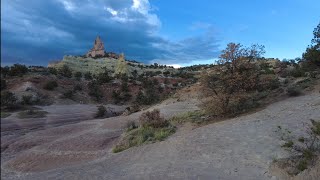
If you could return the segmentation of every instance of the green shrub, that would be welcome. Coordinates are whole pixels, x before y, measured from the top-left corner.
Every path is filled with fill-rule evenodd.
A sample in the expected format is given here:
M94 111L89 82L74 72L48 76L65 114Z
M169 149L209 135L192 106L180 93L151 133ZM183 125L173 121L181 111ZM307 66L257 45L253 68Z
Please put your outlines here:
M63 65L62 68L61 67L58 71L58 74L65 77L70 78L72 77L72 72L70 68L66 65Z
M24 105L32 105L33 104L32 99L32 95L23 95L22 98L21 104Z
M303 80L296 83L296 87L299 87L301 89L305 89L309 87L313 84L314 84L314 81L310 81L312 80L309 78L307 78Z
M258 91L273 90L279 88L281 84L278 78L277 78L273 75L268 75L266 76L261 76L256 87L255 87Z
M73 91L71 90L67 90L67 91L63 93L63 98L70 99L72 99L73 95Z
M119 74L117 75L118 79L120 79L124 82L128 82L129 78L127 74Z
M1 77L5 77L4 78L8 76L9 75L10 67L7 66L3 67L1 65Z
M264 86L268 87L270 85L269 81L275 77L265 75L265 81L261 83L261 72L260 67L257 67L255 63L251 63L259 59L264 52L263 46L258 45L247 48L243 47L241 44L229 43L226 49L222 51L218 64L211 72L202 74L201 82L203 95L208 98L203 104L209 114L213 114L216 116L232 116L245 111L244 107L255 107L256 104L250 95L258 90L264 90ZM256 52L253 56L247 53L249 52Z
M274 71L272 69L268 68L266 68L265 70L264 68L264 73L267 74L274 74Z
M141 105L150 105L155 103L159 101L160 100L160 96L159 95L155 90L156 89L149 88L147 89L146 90L144 94L141 90L138 94L135 101L137 101L135 102Z
M259 102L255 100L255 97L251 95L240 95L239 98L231 100L229 103L229 113L233 115L234 115L246 112L259 106Z
M99 73L96 77L97 80L99 84L108 83L112 80L111 76L110 76L108 71L106 69L103 73Z
M291 140L287 142L283 145L281 146L287 148L292 148L294 144L292 140Z
M182 124L188 122L200 124L204 122L202 119L202 118L205 114L204 111L188 111L190 112L186 112L175 116L170 119L169 121L175 124Z
M51 90L49 91L56 89L54 88L58 87L58 85L57 81L53 80L48 81L46 84L45 84L43 88L47 90Z
M82 76L82 73L80 72L75 72L74 76L77 80L81 80Z
M275 78L271 80L269 84L269 88L272 90L276 89L280 87L280 83L278 79L279 78Z
M315 135L316 136L320 136L320 121L311 120L311 123L312 125L310 129L311 129L311 133Z
M170 73L169 71L165 71L164 73L163 71L163 75L166 77L167 77L171 74Z
M29 118L42 118L47 116L45 115L49 112L44 111L32 110L28 110L24 111L18 113L18 118L22 119Z
M142 91L139 91L136 97L135 102L138 104L144 104L145 97Z
M115 91L115 89L112 94L112 98L114 99L114 103L117 104L121 102L122 101L126 102L130 100L132 97L132 95L130 93L126 92L122 93L124 92L120 93L119 91Z
M175 132L175 129L172 127L168 127L170 128L162 128L158 130L157 129L154 133L154 139L157 141L162 141L164 140L169 136Z
M80 84L76 84L73 89L74 92L78 91L82 91L83 90L81 85Z
M11 106L15 106L16 104L17 99L13 93L9 91L4 91L2 92L1 93L1 107L8 106L6 107Z
M101 118L105 116L107 110L106 109L103 105L99 105L101 106L98 106L98 110L95 116L95 118Z
M86 72L84 75L84 78L87 80L92 80L92 74L90 72Z
M129 92L128 82L127 84L127 82L123 82L121 86L121 91L124 92Z
M153 143L158 141L162 141L174 133L175 133L175 127L169 124L168 126L160 128L155 128L148 126L140 127L126 132L126 133L122 140L111 150L115 153L121 152L122 151L134 146L138 146L147 143Z
M59 74L58 73L57 69L55 68L49 67L48 70L49 73L55 75Z
M136 80L138 76L138 71L136 70L135 69L132 73L133 79Z
M312 64L315 66L316 66L320 67L320 22L314 30L313 33L314 37L313 38L311 41L312 44L309 46L307 48L305 53L303 53L303 58L307 63Z
M270 94L270 92L268 91L260 91L262 92L257 92L254 96L253 94L254 98L253 96L254 100L256 100L256 101L267 98Z
M175 132L175 127L173 126L167 121L160 117L160 113L159 110L154 110L150 112L149 111L144 113L140 116L139 123L140 121L140 127L138 128L135 124L134 122L129 122L127 125L127 131L126 133L118 144L114 147L112 151L115 153L122 151L131 147L140 145L146 143L151 142L162 141L169 136Z
M125 93L124 92L123 97L122 99L126 102L129 101L132 97L133 96L129 93Z
M312 159L314 156L314 151L313 153L314 149L305 149L304 151L303 149L302 155L303 153L303 157L307 160L312 160Z
M1 90L3 90L7 88L6 80L5 80L1 78Z
M300 137L298 140L299 142L304 143L305 140L304 137Z
M142 113L139 119L140 125L143 126L149 126L154 128L158 128L165 127L167 126L169 122L162 117L160 115L160 111L157 109L152 110L154 111L149 111Z
M9 72L8 70L8 75L11 76L22 76L28 72L28 68L24 65L18 64L13 64L15 65L11 66Z
M288 95L291 96L298 96L302 94L301 88L293 86L292 87L288 87L287 92Z
M88 84L89 95L95 98L96 101L100 101L103 96L102 91L101 92L100 87L96 81L93 81L89 83Z
M308 165L307 161L303 159L302 161L301 159L297 166L297 169L300 171L305 171L303 170L307 169Z
M118 104L121 100L120 92L119 92L115 90L114 89L112 93L112 97L113 99L115 104Z
M290 72L290 75L297 78L298 77L304 77L305 75L305 73L302 68L296 67L295 68L295 69Z

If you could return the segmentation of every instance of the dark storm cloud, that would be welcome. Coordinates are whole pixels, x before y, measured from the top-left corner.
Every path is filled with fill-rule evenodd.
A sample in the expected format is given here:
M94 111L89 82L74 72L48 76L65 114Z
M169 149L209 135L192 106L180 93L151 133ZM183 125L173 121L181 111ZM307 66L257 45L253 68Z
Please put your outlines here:
M70 54L76 55L85 54L87 50L91 48L94 39L97 35L101 36L105 43L106 51L111 51L119 53L124 52L128 59L133 59L145 62L158 62L162 63L173 64L189 62L193 60L206 59L214 57L217 49L216 41L212 34L209 33L196 37L187 38L178 42L173 42L164 38L156 33L161 27L161 22L152 10L152 8L147 0L49 0L32 0L28 1L20 0L8 0L6 1L1 1L1 59L3 64L12 63L40 64L45 66L49 60L61 59L63 55Z

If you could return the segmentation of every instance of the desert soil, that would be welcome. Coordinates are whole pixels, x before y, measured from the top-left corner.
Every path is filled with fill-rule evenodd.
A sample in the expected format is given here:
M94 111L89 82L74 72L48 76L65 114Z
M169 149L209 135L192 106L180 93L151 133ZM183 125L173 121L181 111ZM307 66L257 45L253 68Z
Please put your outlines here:
M164 141L132 148L116 154L112 153L111 148L118 140L127 122L131 120L137 120L142 112L138 112L127 116L121 116L96 120L89 120L57 127L46 126L41 130L30 130L18 135L6 133L1 136L1 146L2 152L1 157L1 179L117 179L239 179L249 180L254 179L279 179L270 169L273 159L288 157L289 153L282 148L279 134L275 132L278 126L292 130L292 134L298 136L304 132L304 123L309 123L310 119L320 119L320 97L318 91L302 96L288 99L272 104L258 112L197 128L187 125L181 128L173 135ZM151 108L158 108L167 119L179 113L198 109L198 101L190 96L177 100L171 99ZM312 175L308 176L309 179L319 177L319 165ZM9 120L19 122L13 117L1 120L1 124L7 124ZM90 107L85 109L90 112Z

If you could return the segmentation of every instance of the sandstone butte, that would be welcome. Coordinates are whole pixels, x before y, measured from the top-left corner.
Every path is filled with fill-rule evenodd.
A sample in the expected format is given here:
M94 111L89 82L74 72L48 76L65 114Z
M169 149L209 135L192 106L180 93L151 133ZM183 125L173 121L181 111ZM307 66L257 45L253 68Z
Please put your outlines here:
M90 49L86 55L86 57L101 57L105 56L105 53L104 44L101 39L100 36L97 36L97 38L95 40L93 48L91 50Z

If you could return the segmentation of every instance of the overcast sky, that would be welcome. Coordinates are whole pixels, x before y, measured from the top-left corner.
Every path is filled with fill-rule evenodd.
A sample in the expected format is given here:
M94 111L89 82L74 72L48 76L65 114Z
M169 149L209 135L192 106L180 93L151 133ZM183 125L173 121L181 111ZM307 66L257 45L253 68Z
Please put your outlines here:
M125 53L127 58L147 63L157 62L163 64L187 65L203 63L212 63L228 42L237 42L246 45L257 43L266 45L266 57L285 58L294 58L301 55L312 38L312 32L320 20L320 0L227 0L223 1L213 0L104 0L1 0L1 64L23 63L29 65L46 65L49 61L62 59L64 55L83 55L93 46L93 42L96 36L100 35L105 44L106 52Z

